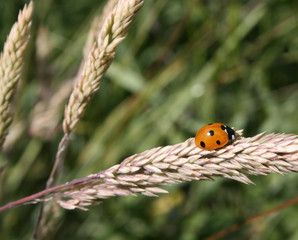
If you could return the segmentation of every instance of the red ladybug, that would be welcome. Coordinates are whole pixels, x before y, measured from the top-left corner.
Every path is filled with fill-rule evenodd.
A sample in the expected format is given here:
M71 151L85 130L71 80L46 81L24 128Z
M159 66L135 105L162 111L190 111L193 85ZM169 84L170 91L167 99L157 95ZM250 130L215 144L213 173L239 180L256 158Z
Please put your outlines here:
M231 128L221 123L211 123L201 128L197 133L195 139L195 144L200 148L206 150L210 150L217 149L223 147L232 142L235 140L235 131Z

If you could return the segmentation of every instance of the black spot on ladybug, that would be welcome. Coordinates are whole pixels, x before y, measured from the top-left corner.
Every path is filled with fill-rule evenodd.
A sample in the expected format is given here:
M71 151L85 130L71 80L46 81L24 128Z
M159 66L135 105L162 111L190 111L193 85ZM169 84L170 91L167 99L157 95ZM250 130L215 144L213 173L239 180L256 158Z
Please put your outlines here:
M226 126L225 125L221 125L221 129L224 130L226 130Z
M214 135L214 131L212 130L210 130L208 134L208 135L213 136Z
M205 148L205 144L202 140L200 143L200 144L202 148Z
M229 141L233 141L235 138L235 131L229 127L227 127L226 131L228 135L229 139Z
M216 142L219 146L221 144L219 140L216 141Z

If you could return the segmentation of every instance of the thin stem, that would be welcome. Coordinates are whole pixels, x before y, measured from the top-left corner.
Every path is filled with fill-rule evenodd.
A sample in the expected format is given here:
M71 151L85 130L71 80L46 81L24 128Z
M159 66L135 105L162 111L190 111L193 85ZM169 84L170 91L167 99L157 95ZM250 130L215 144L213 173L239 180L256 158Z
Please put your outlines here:
M90 180L97 179L100 173L94 175L80 179L76 179L70 182L60 185L49 188L34 194L15 201L8 203L0 208L0 212L2 212L8 209L20 206L21 205L28 204L37 199L46 198L46 196L53 193L58 190L71 187L75 185L80 185L78 184L83 183Z
M46 184L46 189L45 191L50 188L54 181L54 179L56 183L57 181L62 172L63 164L63 153L64 153L69 141L69 134L65 133L59 144L58 149L56 156L55 162L49 177ZM44 202L41 203L41 204L37 222L35 227L34 230L33 236L33 240L38 239L38 235L41 224L43 218L44 212ZM56 174L56 178L53 177L55 177L55 173Z
M25 204L29 203L34 200L38 198L42 197L50 193L52 193L55 191L63 188L69 186L69 183L61 185L46 189L42 191L32 195L26 197L18 200L16 201L11 202L1 207L0 208L0 212L4 211L5 210L19 206Z
M38 235L41 224L41 222L43 218L44 214L43 215L44 211L44 202L42 202L41 205L39 212L38 218L34 229L32 240L34 240L38 239Z
M55 162L50 175L47 181L46 188L49 188L52 184L54 180L54 176L58 168L58 170L62 167L61 163L63 160L63 154L68 144L69 140L69 134L67 134L65 133L59 144L58 149L56 156ZM61 172L60 170L59 172Z
M285 208L298 203L298 197L295 198L290 200L278 206L264 212L251 217L239 223L233 225L210 236L205 239L206 240L216 240L223 237L232 232L234 232L244 225L254 222L259 219L269 215L275 212L277 212L284 208Z

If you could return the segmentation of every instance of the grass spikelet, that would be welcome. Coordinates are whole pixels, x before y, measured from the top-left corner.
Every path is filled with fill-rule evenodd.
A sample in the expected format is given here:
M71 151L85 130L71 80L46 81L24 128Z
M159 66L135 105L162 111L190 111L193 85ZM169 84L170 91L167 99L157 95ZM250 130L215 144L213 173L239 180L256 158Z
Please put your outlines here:
M93 26L94 30L89 33L89 42L93 34L95 34L96 29L100 29L97 40L93 45L83 66L81 78L77 80L64 113L63 127L64 135L59 144L54 165L52 169L51 173L47 182L47 188L52 185L57 168L61 168L61 158L64 151L68 144L70 134L77 124L77 123L83 115L91 98L99 88L100 80L110 65L114 58L117 46L125 37L130 24L142 6L144 0L129 0L131 1L119 0L115 6L113 1L110 2L104 12L105 20L100 19L99 24L103 23L103 25ZM111 12L107 13L112 7L113 5L114 7ZM85 48L88 48L88 40Z
M138 193L148 196L155 196L160 193L166 193L166 190L159 188L160 185L168 185L175 184L187 181L200 180L214 180L213 177L221 177L238 181L247 184L254 184L246 175L267 175L273 173L283 174L287 172L298 172L298 136L289 134L260 134L250 138L239 137L234 143L221 149L208 151L197 148L192 137L184 142L170 146L154 148L138 154L128 157L119 164L115 165L108 169L81 179L77 179L65 184L47 189L41 192L20 200L8 204L0 208L0 212L8 208L17 206L29 202L33 203L47 200L51 198L55 200L61 207L68 209L79 209L86 210L86 206L96 205L100 200L115 196L121 196L134 195ZM238 130L238 136L242 133Z
M103 26L104 23L108 16L113 10L113 9L117 3L118 0L109 0L106 4L103 10L102 14L100 18L97 17L93 20L90 31L89 31L85 47L84 48L83 54L84 56L84 60L87 60L88 59L88 55L90 52L94 43L96 42L98 35ZM83 62L84 63L86 61L83 61ZM81 69L83 67L82 65Z
M93 95L99 88L100 80L110 65L114 58L117 45L125 38L129 26L142 5L143 1L139 0L132 0L128 1L120 0L116 5L111 13L108 14L98 35L97 41L93 46L88 56L88 58L83 68L81 79L76 84L72 93L71 94L68 105L66 107L64 115L63 128L65 134L69 134L75 127L80 118L82 117L90 100Z
M11 123L13 114L12 111L12 105L13 97L15 93L17 85L21 77L21 72L26 48L29 40L30 35L31 21L33 8L33 4L31 1L28 7L26 4L23 10L19 12L18 20L13 26L9 34L5 43L3 51L0 57L0 146L1 148L8 133L8 130Z
M88 205L97 204L99 200L118 195L132 195L139 193L148 196L155 196L160 193L167 193L156 185L165 185L176 184L183 181L202 180L212 180L213 177L222 177L235 180L247 184L252 184L250 179L245 175L267 175L273 173L283 174L286 172L298 172L298 136L289 134L261 134L250 138L240 138L233 144L218 150L206 151L195 146L193 137L183 142L175 145L155 148L132 156L127 158L120 164L114 166L104 171L91 175L72 185L72 188L57 194L56 197L60 198L58 202L62 207L82 209L89 201Z

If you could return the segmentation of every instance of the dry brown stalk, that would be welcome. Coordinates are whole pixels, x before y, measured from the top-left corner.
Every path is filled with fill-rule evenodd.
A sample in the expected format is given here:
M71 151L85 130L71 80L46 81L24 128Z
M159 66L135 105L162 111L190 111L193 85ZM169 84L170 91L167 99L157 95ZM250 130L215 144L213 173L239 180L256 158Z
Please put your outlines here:
M115 6L112 12L108 14L98 35L97 41L93 46L88 56L88 59L83 68L81 79L77 82L71 95L67 106L64 115L63 127L65 134L69 134L75 127L80 118L82 117L90 100L93 95L99 88L100 80L110 65L115 55L117 46L125 37L130 24L143 4L143 0L120 0Z
M30 2L29 6L25 5L23 10L19 12L18 20L13 26L8 36L4 46L3 52L0 57L0 148L1 148L8 133L8 129L11 124L13 115L12 111L12 103L15 92L19 81L21 76L22 67L24 59L25 52L29 39L30 35L31 21L33 9L33 4L34 3Z
M8 208L18 206L25 203L42 201L53 199L62 207L68 209L73 209L77 208L85 210L87 206L93 205L104 199L115 196L122 196L142 194L148 196L158 196L155 194L166 193L168 192L158 186L163 185L168 185L195 180L211 180L217 176L232 179L247 184L252 183L246 175L267 175L273 173L283 174L287 172L298 172L298 136L291 134L260 134L250 138L246 138L240 137L242 131L237 131L238 137L234 143L221 149L209 151L201 149L195 146L193 137L184 142L174 145L154 148L127 158L120 163L104 171L86 177L81 179L77 179L65 184L48 189L28 197L9 204L0 208L0 212Z

